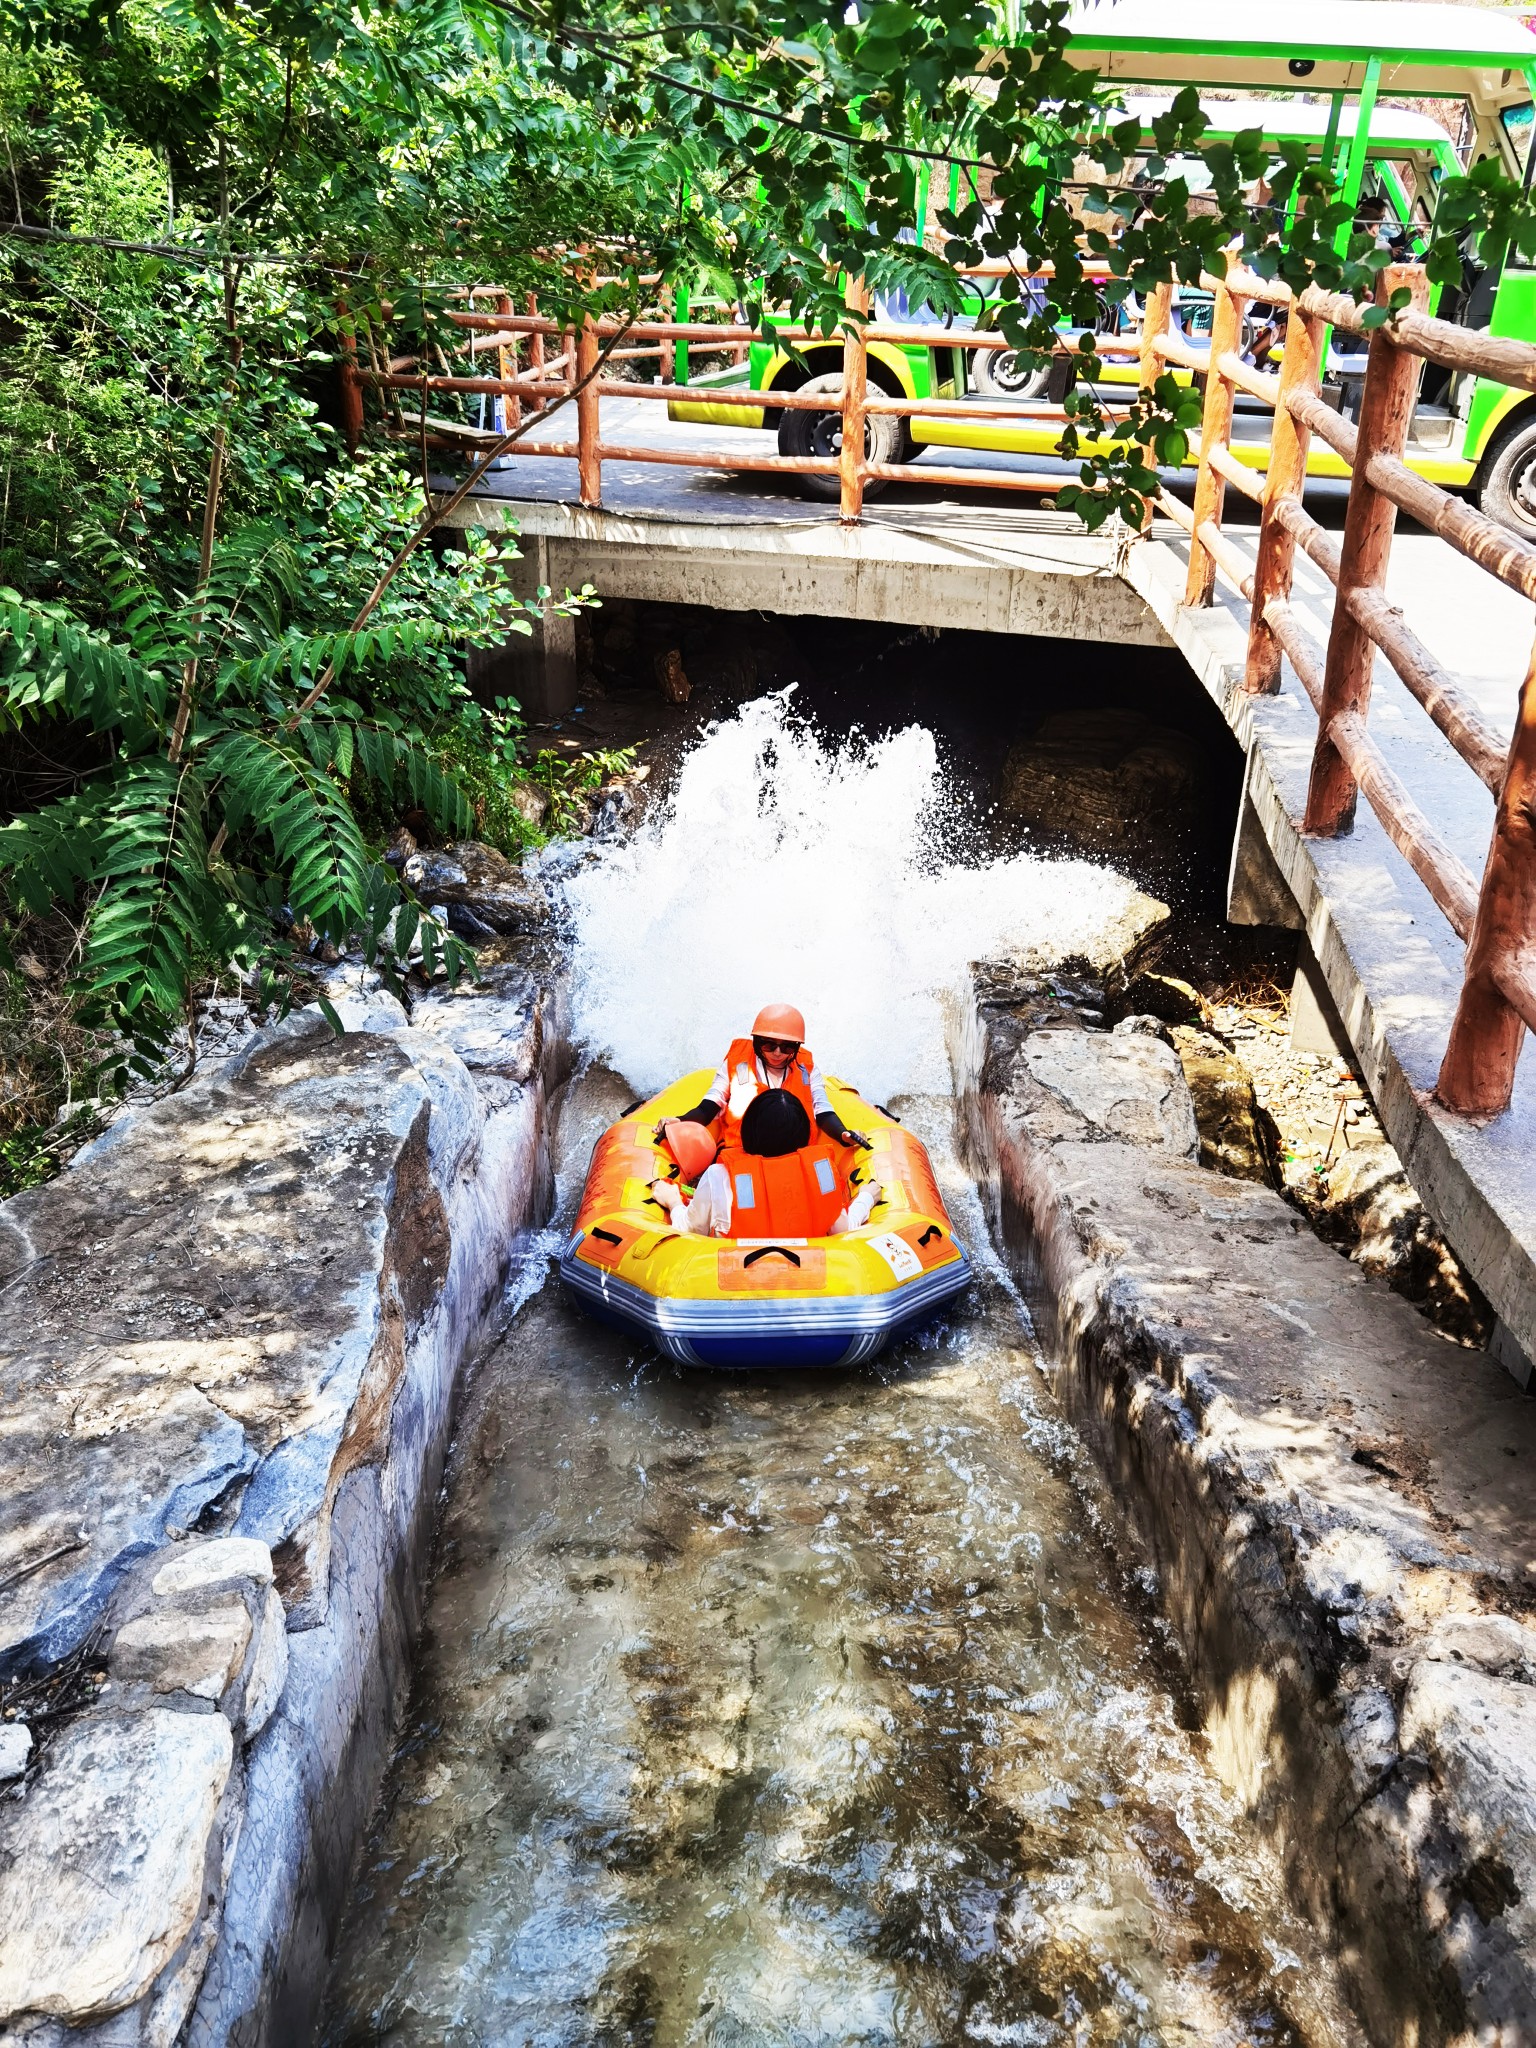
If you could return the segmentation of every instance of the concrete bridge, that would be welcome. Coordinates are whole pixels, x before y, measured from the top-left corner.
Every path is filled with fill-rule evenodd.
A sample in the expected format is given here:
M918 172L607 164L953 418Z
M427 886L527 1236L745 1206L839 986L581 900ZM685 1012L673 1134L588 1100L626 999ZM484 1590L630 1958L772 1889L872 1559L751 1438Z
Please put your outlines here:
M594 584L609 597L1179 649L1246 753L1246 783L1228 883L1228 917L1305 933L1304 970L1344 1035L1414 1186L1498 1313L1494 1348L1522 1383L1530 1383L1536 1334L1536 1059L1515 1066L1503 1106L1486 1095L1498 1051L1469 996L1468 937L1516 1051L1534 1001L1522 978L1536 885L1515 782L1536 740L1536 705L1520 694L1531 663L1536 552L1409 475L1373 468L1377 454L1395 455L1382 404L1428 353L1479 341L1414 314L1374 339L1353 484L1305 484L1306 438L1315 429L1356 459L1356 430L1318 405L1315 369L1322 321L1360 325L1355 308L1310 293L1290 310L1286 380L1264 377L1218 350L1219 375L1150 311L1142 348L1207 374L1206 419L1198 474L1165 490L1147 530L1088 532L1040 505L1067 466L949 450L931 485L920 462L886 474L887 494L866 503L851 434L826 470L841 470L842 504L811 501L753 427L670 425L655 395L596 379L592 338L575 443L565 414L530 415L513 453L484 475L447 523L521 532L527 590ZM550 714L575 703L574 627L560 621L507 651L507 677L525 703ZM1276 404L1275 450L1267 477L1240 477L1227 449L1237 388ZM1301 506L1343 523L1348 579L1374 603L1389 661L1335 595L1337 547ZM1262 503L1260 524L1221 524L1226 480ZM1319 762L1348 798L1329 831L1318 829ZM1499 373L1536 389L1536 350L1528 350ZM561 389L510 374L488 388L520 395ZM1492 840L1496 909L1478 903ZM1392 532L1405 496L1427 523ZM844 423L861 373L849 342ZM1259 281L1208 281L1236 302ZM1461 1046L1461 1095L1448 1079L1451 1044ZM1505 755L1514 765L1496 830ZM1267 641L1270 675L1254 680Z

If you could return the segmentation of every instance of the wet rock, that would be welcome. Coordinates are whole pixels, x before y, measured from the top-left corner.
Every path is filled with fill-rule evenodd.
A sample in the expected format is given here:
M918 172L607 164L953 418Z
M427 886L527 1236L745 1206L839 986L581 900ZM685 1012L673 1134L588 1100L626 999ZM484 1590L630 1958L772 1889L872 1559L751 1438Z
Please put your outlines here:
M1272 1128L1259 1107L1250 1074L1233 1052L1216 1035L1191 1025L1173 1025L1168 1032L1190 1093L1199 1134L1200 1164L1235 1177L1278 1187L1279 1174Z
M1536 1921L1536 1688L1455 1664L1424 1660L1413 1667L1402 1706L1402 1751L1428 1770L1434 1798L1405 1813L1425 1882L1426 1904L1451 1955L1476 2039L1517 2041L1528 2037Z
M477 945L494 940L499 934L464 904L454 903L439 907L439 914L448 931L468 944Z
M1199 1137L1177 1057L1161 1039L1119 1032L1108 1037L1070 1030L1033 1032L1023 1043L1023 1064L1031 1078L1081 1121L1074 1135L1091 1142L1099 1138L1118 1138L1178 1156L1193 1156ZM1052 1119L1056 1130L1065 1130L1059 1119Z
M1502 1613L1470 1613L1447 1616L1432 1628L1424 1644L1425 1655L1433 1660L1462 1663L1494 1675L1536 1675L1536 1629Z
M465 841L441 850L420 851L406 861L403 871L405 881L425 904L464 907L491 932L505 935L536 930L549 920L549 902L544 890L503 855L479 842Z
M8 1782L21 1776L24 1772L33 1747L33 1739L30 1729L22 1722L0 1723L0 1782Z
M413 833L404 826L400 826L394 834L384 856L386 864L398 871L403 870L407 862L418 850L418 843Z
M1012 745L1004 763L998 799L1001 814L1040 837L1112 859L1149 854L1161 862L1171 844L1183 845L1188 836L1188 820L1200 806L1204 769L1202 750L1185 736L1128 711L1096 710L1053 714L1028 738Z
M208 1612L189 1614L173 1611L148 1614L125 1625L114 1640L108 1666L114 1680L148 1684L156 1694L182 1692L209 1702L219 1701L230 1689L243 1667L252 1636L251 1620L242 1601L235 1600Z
M521 781L512 785L508 793L508 800L512 808L525 823L537 830L542 829L548 816L550 805L548 794L531 783Z
M684 669L681 652L677 647L670 647L657 654L654 659L654 671L663 696L667 702L677 705L685 704L692 693L692 686Z
M190 1545L177 1551L155 1573L150 1584L153 1594L161 1599L210 1596L251 1583L267 1587L273 1583L274 1571L270 1550L264 1543L244 1537L229 1537Z
M1425 1305L1440 1326L1471 1345L1485 1342L1490 1319L1485 1303L1430 1218L1403 1169L1400 1158L1371 1116L1369 1124L1358 1112L1340 1132L1322 1186L1309 1191L1308 1207L1314 1211L1320 1230L1367 1271L1382 1278L1410 1300Z
M191 1942L209 1904L209 1862L233 1754L232 1732L221 1715L178 1713L159 1708L135 1715L90 1714L65 1728L47 1752L26 1801L0 1813L0 2027L35 2014L77 2025L108 2018L148 1997L161 1974Z
M1196 989L1189 983L1178 978L1139 968L1128 974L1116 988L1107 1012L1111 1025L1132 1014L1153 1017L1168 1025L1202 1026L1208 1022L1206 1005Z
M83 1963L43 1926L45 1911L85 1929L98 1955L95 2000L126 1999L111 2048L177 2041L195 2002L199 2043L295 2037L269 2031L268 2011L303 2012L322 1976L324 1943L375 1788L391 1723L381 1704L404 1682L414 1616L409 1593L424 1550L457 1369L498 1301L514 1231L535 1219L547 1177L543 1124L546 1072L555 1066L537 982L503 975L501 1030L518 1047L492 1105L443 1035L414 1029L374 975L343 962L328 979L343 1036L314 1011L295 1013L165 1100L133 1107L58 1180L0 1206L0 1411L6 1416L8 1481L0 1491L0 1671L61 1665L99 1635L111 1640L109 1693L54 1735L42 1769L63 1769L78 1839L129 1842L110 1869L67 1856L35 1763L24 1800L0 1802L0 1980L44 2011L84 2009ZM224 1819L185 1858L208 1870L209 1898L190 1931L165 1863L204 1810L186 1784L208 1730L222 1731ZM10 1939L11 1881L36 1893L21 1950ZM137 1888L149 1867L167 1923L163 1941ZM119 1759L151 1812L142 1820L116 1776ZM153 1987L120 1962L145 1954Z

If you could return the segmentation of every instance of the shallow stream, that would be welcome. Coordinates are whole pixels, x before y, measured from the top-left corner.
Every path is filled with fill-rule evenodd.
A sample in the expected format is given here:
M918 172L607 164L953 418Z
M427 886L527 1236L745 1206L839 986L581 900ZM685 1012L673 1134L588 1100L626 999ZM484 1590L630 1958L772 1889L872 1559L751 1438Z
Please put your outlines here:
M522 1254L507 1331L474 1371L454 1444L415 1691L338 1945L325 2041L522 2048L950 2048L950 2044L1342 2043L1352 2041L1325 1964L1281 1906L1278 1872L1210 1771L1149 1593L1074 1435L1057 1417L1023 1306L992 1252L977 1192L954 1156L941 1020L958 996L951 967L998 943L995 910L961 928L913 905L924 887L964 904L951 870L890 870L891 809L883 802L886 878L853 877L868 896L863 967L838 966L833 931L801 934L826 973L837 1067L892 1103L927 1142L979 1277L961 1312L864 1370L809 1376L716 1376L675 1367L584 1318L544 1276L597 1132L641 1090L710 1054L678 1058L680 1025L622 1000L661 1005L662 979L634 887L666 917L665 860L675 863L679 927L724 932L725 988L708 990L705 1047L721 1036L713 1012L795 991L771 893L757 925L769 971L749 984L731 963L734 841L759 829L787 862L852 860L847 844L826 846L826 806L787 807L776 770L754 808L679 848L671 823L575 879L586 1037L629 1076L595 1064L569 1094L558 1128L562 1217ZM1031 926L1102 914L1113 878L1034 865L975 883ZM770 742L857 811L876 769L784 728ZM910 992L900 1026L882 1030L871 1000Z

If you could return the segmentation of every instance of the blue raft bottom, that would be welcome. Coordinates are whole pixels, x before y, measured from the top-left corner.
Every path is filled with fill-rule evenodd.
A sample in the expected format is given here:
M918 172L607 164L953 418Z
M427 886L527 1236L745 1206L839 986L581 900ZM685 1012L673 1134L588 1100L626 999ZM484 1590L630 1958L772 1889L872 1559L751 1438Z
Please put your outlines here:
M874 1357L890 1343L916 1331L970 1284L971 1264L962 1246L957 1261L919 1275L880 1295L782 1300L693 1301L654 1296L575 1257L584 1233L575 1234L559 1260L561 1276L583 1307L598 1320L643 1335L668 1356L683 1363L728 1370L822 1369L855 1364Z

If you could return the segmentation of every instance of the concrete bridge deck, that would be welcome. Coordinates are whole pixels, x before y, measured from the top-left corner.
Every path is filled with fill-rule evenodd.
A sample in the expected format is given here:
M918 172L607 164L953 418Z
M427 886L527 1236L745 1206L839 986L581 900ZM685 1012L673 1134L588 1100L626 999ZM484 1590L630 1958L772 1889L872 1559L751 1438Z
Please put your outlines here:
M1500 1316L1495 1348L1527 1384L1536 1347L1536 1055L1526 1048L1510 1110L1483 1128L1446 1115L1430 1101L1461 983L1462 945L1363 801L1349 837L1318 841L1300 830L1317 717L1288 663L1279 695L1253 700L1241 690L1247 608L1221 585L1211 610L1187 612L1181 602L1189 544L1179 527L1160 520L1147 538L1094 534L1018 493L986 489L984 471L1009 459L943 449L944 466L976 468L978 489L897 485L868 505L859 527L840 526L835 505L804 498L790 478L605 460L601 511L579 506L574 460L515 455L455 517L458 525L516 525L524 536L527 582L561 588L589 581L616 597L1180 648L1245 751L1249 767L1231 888L1237 921L1287 923L1305 930L1387 1130L1420 1194ZM1510 733L1536 626L1532 605L1405 520L1393 547L1388 593L1501 733ZM1415 800L1475 876L1483 871L1493 800L1378 656L1370 715L1371 732ZM603 440L689 452L760 454L773 445L759 430L671 425L653 401L603 400ZM1333 591L1299 552L1293 601L1325 642ZM1342 521L1343 486L1308 490L1309 509L1330 525ZM1238 509L1227 534L1251 560L1257 537ZM535 437L565 440L574 425L557 415Z

